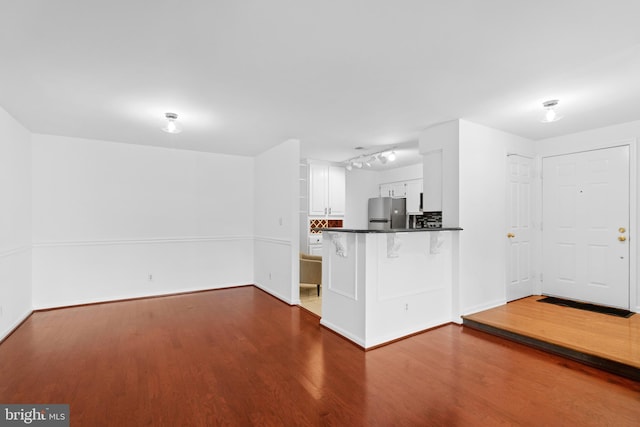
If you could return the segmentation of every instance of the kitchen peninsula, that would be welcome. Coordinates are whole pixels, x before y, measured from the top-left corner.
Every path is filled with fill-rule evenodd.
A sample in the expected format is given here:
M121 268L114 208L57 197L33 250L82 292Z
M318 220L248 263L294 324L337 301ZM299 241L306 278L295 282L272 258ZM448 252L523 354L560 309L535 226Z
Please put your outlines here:
M322 325L338 333L366 349L452 321L453 304L453 249L457 244L457 235L461 228L398 229L384 230L369 230L330 228L323 230L323 268Z

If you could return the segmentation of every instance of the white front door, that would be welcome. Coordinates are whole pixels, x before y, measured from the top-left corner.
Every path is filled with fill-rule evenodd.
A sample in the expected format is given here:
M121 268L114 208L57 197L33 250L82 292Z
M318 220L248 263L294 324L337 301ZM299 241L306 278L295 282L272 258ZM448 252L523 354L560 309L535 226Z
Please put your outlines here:
M532 278L533 274L531 264L532 250L531 193L533 166L532 159L516 155L509 155L507 159L507 174L508 184L507 205L508 225L506 235L508 259L507 266L507 278L506 289L507 301L511 301L528 296L533 294Z
M629 194L629 146L621 146L566 155L543 158L543 217L542 221L543 255L543 277L542 290L543 294L629 309L629 219L630 213Z

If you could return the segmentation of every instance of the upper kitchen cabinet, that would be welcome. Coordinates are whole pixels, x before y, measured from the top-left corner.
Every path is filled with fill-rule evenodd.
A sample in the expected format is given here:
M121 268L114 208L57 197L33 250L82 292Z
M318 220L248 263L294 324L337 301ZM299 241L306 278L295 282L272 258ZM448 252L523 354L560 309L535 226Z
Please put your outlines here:
M411 213L416 214L421 212L420 197L423 187L423 179L413 179L411 180L397 182L383 183L379 185L379 189L380 197L406 198L406 207L407 213Z
M405 182L394 182L390 183L384 183L379 185L380 191L380 197L389 197L402 198L406 197L407 187Z
M421 195L423 191L423 179L414 179L406 182L406 208L407 214L419 214L422 212L421 199Z
M309 163L309 216L327 216L340 217L345 215L345 197L346 189L345 169L342 167L319 163Z

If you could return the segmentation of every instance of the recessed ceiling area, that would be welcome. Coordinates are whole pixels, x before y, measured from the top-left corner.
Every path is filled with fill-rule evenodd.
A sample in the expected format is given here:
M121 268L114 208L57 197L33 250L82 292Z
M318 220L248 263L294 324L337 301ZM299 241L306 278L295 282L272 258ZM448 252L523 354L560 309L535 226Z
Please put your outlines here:
M270 0L266 2L208 1L171 2L162 0L151 3L116 0L108 2L25 0L4 5L0 18L0 105L32 132L248 156L256 155L292 137L300 140L303 157L342 162L357 155L352 147L382 148L402 144L416 144L420 131L434 124L460 118L535 140L640 119L640 32L638 25L639 1L559 1L516 2L504 0L434 2L418 0L395 2L376 0L364 2ZM541 124L543 101L558 99L562 121ZM166 112L176 112L184 131L178 135L161 132Z

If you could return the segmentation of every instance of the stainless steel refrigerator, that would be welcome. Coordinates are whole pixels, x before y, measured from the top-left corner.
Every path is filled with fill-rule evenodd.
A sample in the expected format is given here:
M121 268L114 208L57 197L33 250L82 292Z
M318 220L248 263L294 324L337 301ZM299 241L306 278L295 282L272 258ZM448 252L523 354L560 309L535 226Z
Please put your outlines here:
M368 199L368 229L373 230L400 229L407 229L406 198L377 197Z

